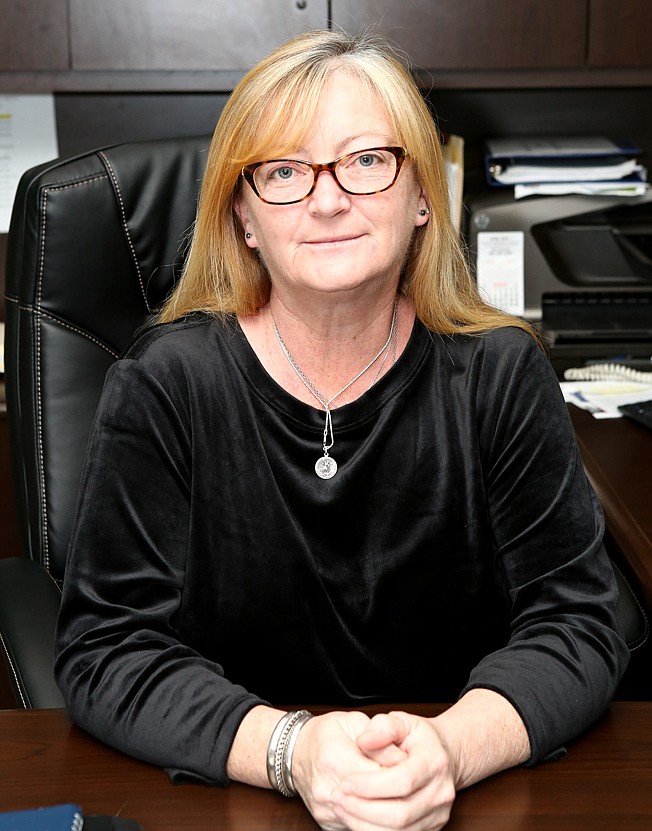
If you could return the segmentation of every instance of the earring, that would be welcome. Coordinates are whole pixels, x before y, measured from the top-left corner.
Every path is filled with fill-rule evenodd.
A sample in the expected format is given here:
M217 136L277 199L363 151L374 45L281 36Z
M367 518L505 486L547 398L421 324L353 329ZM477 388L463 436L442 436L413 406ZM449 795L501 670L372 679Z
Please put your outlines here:
M246 232L245 235L245 239L249 240L250 239L252 238L252 233L250 232Z
M421 216L425 216L430 214L430 210L426 208L427 209L421 209L417 212Z

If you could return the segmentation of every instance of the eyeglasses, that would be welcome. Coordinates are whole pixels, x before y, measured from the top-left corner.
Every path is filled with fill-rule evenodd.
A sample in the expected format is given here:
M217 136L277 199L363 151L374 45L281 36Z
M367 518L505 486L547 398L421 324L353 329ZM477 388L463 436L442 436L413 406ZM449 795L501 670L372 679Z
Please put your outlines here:
M331 162L322 164L290 159L276 159L251 164L243 167L241 173L259 198L266 203L278 205L292 204L305 200L314 190L318 175L323 171L329 171L343 190L351 195L369 195L387 190L395 183L408 152L403 148L391 146L371 148L347 154Z

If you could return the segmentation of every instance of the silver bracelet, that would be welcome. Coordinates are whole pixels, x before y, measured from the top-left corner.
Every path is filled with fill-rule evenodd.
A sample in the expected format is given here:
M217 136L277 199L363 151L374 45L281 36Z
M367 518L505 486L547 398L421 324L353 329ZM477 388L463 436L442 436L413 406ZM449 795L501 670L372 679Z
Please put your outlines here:
M286 797L291 797L297 794L292 778L291 771L292 755L298 734L303 726L313 715L305 710L287 712L278 722L271 736L267 751L267 772L270 785Z
M286 744L284 756L284 767L285 783L288 790L293 796L297 794L297 791L293 781L292 772L292 759L298 735L302 728L309 719L312 718L312 714L306 710L298 711L298 718L293 724Z

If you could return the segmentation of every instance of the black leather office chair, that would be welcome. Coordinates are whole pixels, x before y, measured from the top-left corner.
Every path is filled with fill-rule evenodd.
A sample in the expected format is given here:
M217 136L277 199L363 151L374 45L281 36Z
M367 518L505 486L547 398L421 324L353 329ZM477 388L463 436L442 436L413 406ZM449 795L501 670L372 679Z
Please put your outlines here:
M120 145L35 167L22 178L15 202L8 241L6 279L6 389L14 484L23 551L19 557L0 560L0 635L16 700L23 707L63 706L62 698L52 678L53 636L69 538L87 440L107 369L166 297L179 273L184 242L193 222L210 136Z
M87 439L107 369L165 298L178 275L182 255L178 251L193 221L209 137L121 145L35 168L23 177L17 195L8 242L6 347L5 352L7 399L17 506L24 550L21 557L0 560L0 634L17 702L22 707L56 707L64 704L52 677L54 626L59 605L59 584L62 579ZM621 609L630 647L644 640L648 625L639 605L623 583Z

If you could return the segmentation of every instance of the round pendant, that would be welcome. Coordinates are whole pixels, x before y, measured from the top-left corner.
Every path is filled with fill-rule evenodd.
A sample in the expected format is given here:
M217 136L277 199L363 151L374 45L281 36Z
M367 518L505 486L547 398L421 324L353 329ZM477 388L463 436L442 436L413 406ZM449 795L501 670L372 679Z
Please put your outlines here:
M315 467L315 471L318 476L323 479L331 479L336 473L338 468L335 460L329 456L326 455L317 460Z

